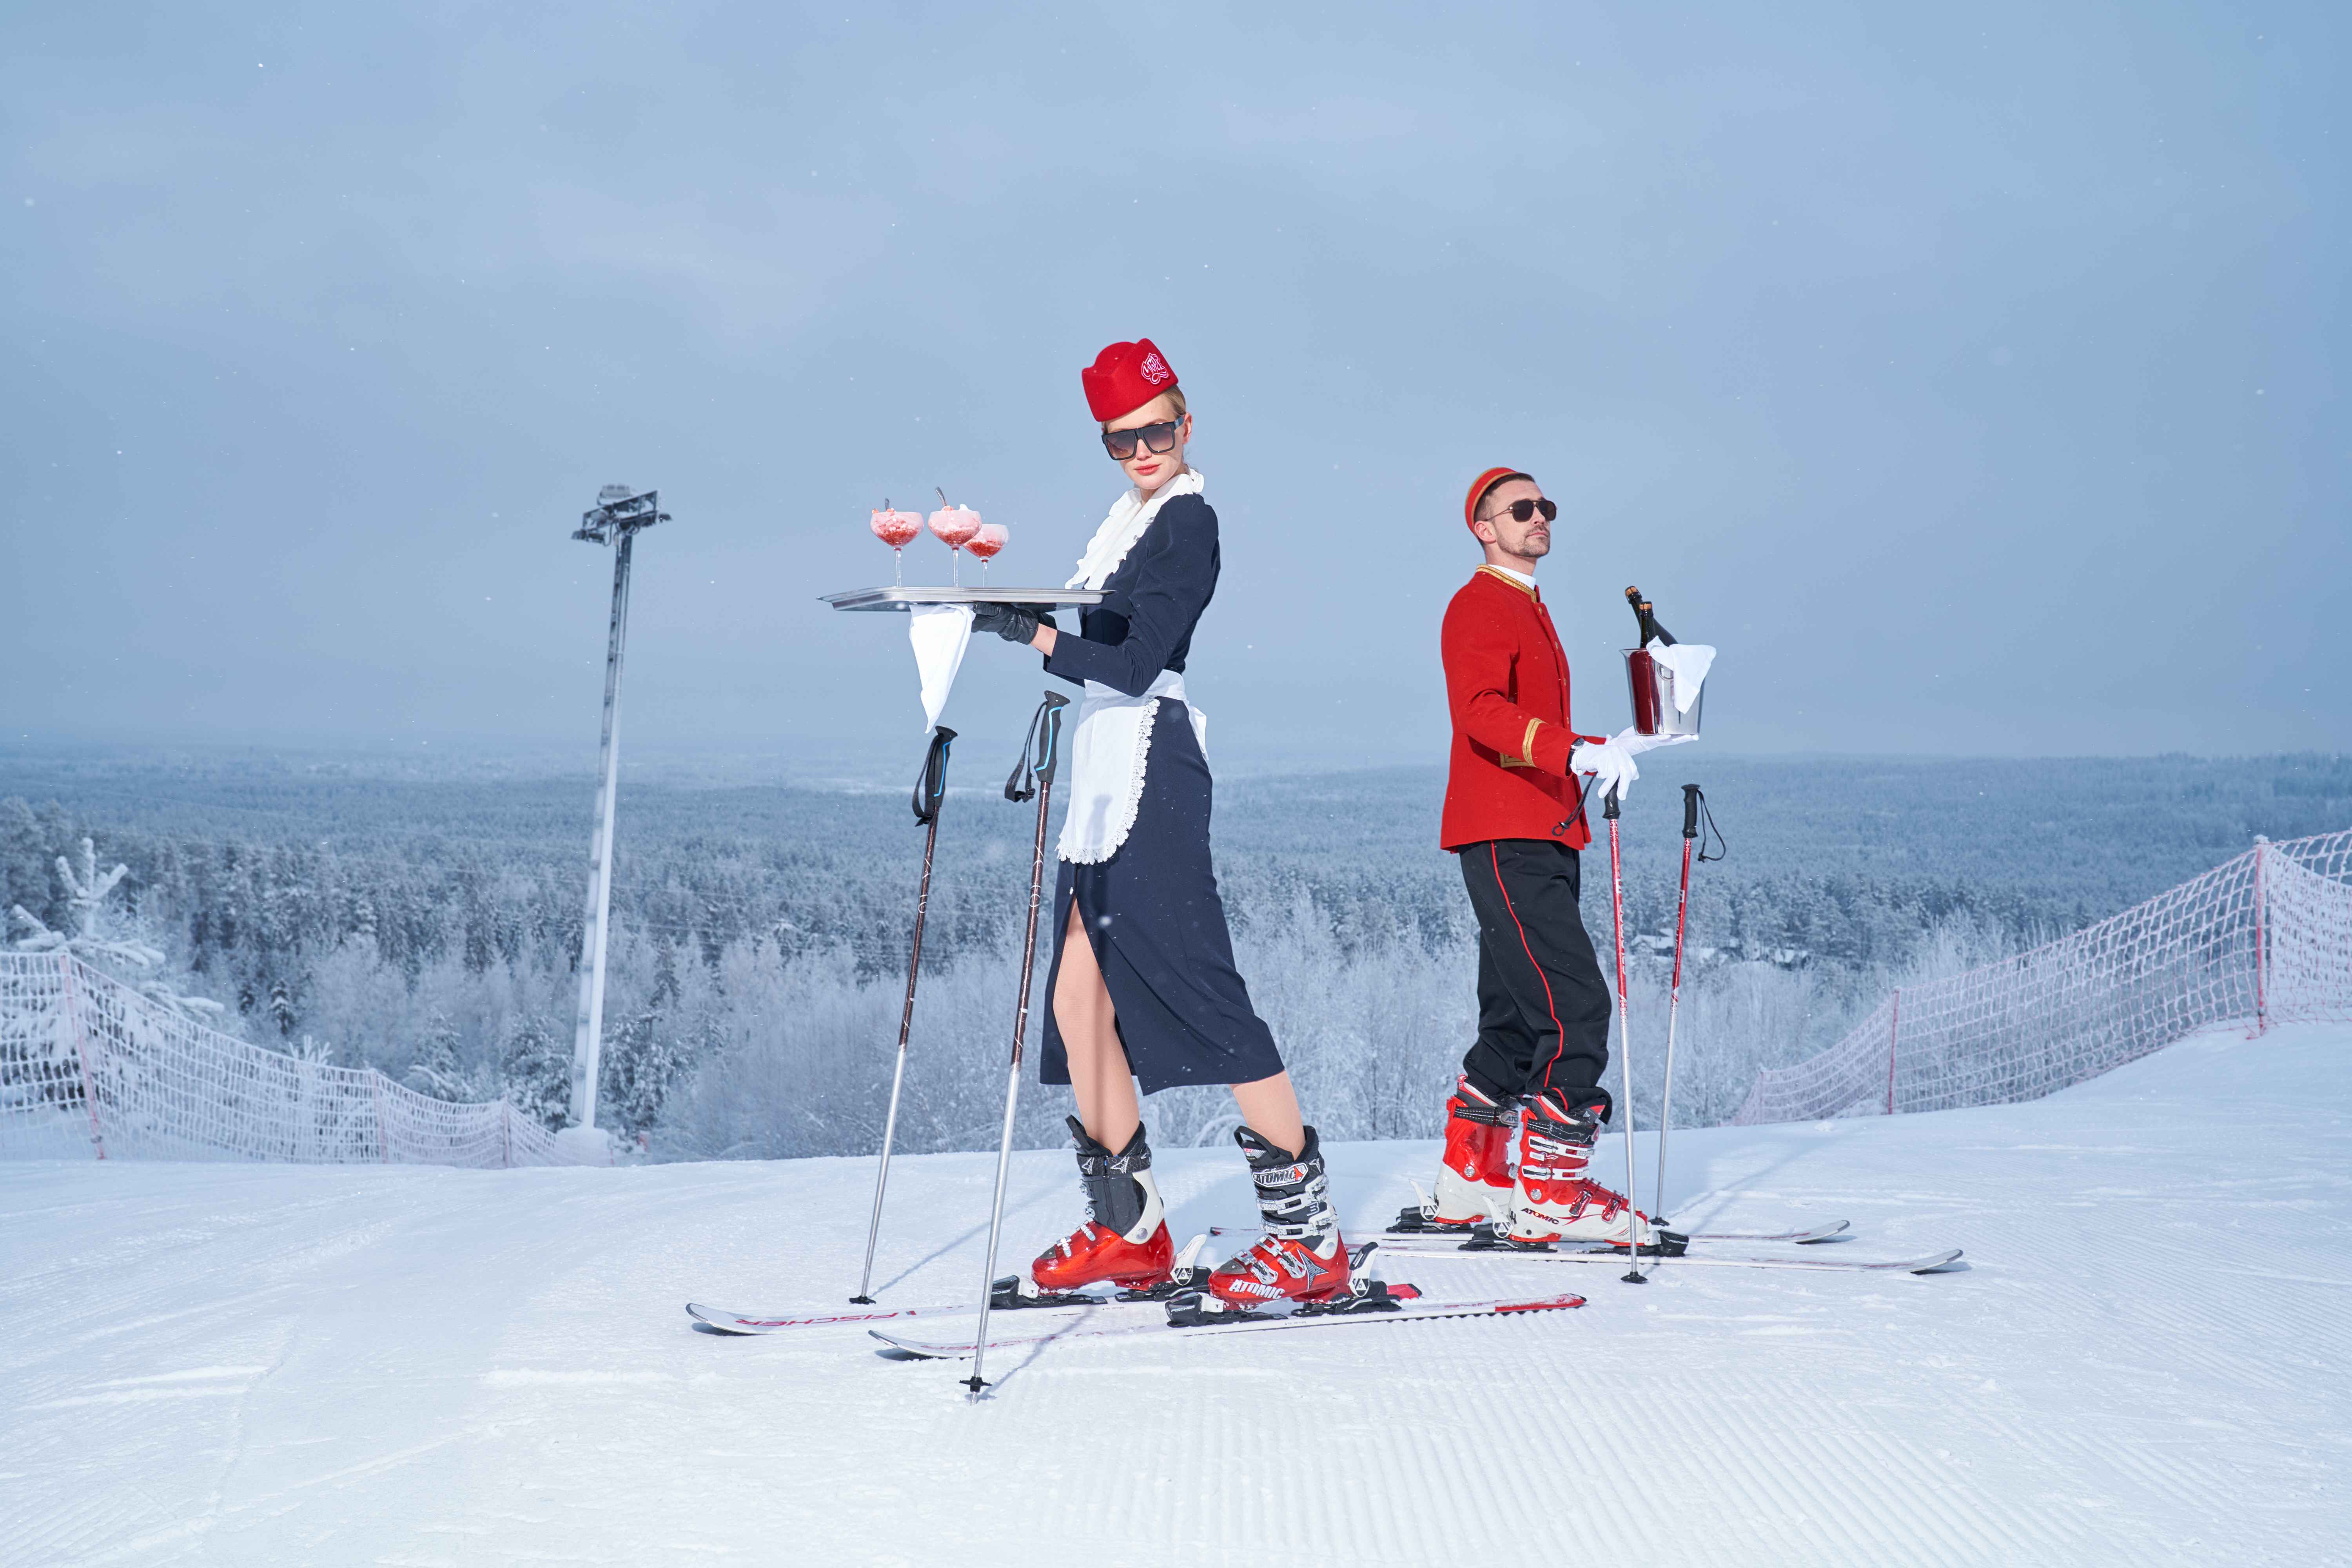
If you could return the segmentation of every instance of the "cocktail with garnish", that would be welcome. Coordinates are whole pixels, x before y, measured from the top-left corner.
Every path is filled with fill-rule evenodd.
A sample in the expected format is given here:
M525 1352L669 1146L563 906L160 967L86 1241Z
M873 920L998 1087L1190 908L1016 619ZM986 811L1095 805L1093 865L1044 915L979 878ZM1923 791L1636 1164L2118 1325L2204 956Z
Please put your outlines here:
M869 526L876 536L894 549L894 585L902 582L901 563L903 548L916 537L924 525L921 514L891 510L887 498L883 509L872 511Z
M960 552L972 541L982 526L982 520L976 511L947 501L942 489L940 493L942 503L941 509L931 513L928 521L930 531L950 548L951 552L951 569L955 584L960 587Z
M982 562L982 586L986 585L988 563L997 553L1001 552L1009 540L1009 530L1003 525L984 522L963 547Z

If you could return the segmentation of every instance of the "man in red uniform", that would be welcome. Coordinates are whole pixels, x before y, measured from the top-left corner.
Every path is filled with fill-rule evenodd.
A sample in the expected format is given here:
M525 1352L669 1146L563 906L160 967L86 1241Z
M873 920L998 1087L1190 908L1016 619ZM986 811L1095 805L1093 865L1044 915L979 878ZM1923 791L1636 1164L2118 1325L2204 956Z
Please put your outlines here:
M1448 1107L1444 1157L1427 1225L1462 1230L1485 1221L1519 1242L1650 1240L1648 1223L1619 1194L1585 1176L1595 1139L1613 1106L1598 1080L1606 1064L1612 998L1579 911L1580 853L1590 842L1579 775L1591 775L1593 790L1623 792L1638 775L1632 754L1654 743L1629 731L1609 742L1573 731L1569 663L1533 578L1558 510L1528 474L1499 467L1480 474L1465 497L1465 518L1486 559L1448 605L1441 638L1454 734L1441 845L1457 855L1480 929L1479 1030ZM1514 1132L1521 1141L1516 1176L1508 1161Z

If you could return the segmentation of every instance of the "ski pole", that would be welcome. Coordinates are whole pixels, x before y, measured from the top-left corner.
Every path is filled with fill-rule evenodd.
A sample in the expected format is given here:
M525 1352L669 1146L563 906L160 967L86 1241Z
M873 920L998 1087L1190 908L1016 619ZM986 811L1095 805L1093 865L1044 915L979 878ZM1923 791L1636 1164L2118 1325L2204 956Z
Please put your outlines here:
M1675 1034L1685 947L1684 934L1694 839L1697 840L1696 863L1703 865L1711 860L1721 861L1728 847L1716 825L1699 785L1685 784L1685 843L1681 891L1678 899L1674 970L1670 1001L1669 1029L1653 1223L1663 1225L1663 1199L1666 1139L1670 1128ZM1716 853L1708 854L1708 839L1714 840Z
M1663 1226L1665 1214L1663 1200L1667 1141L1671 1125L1671 1102L1677 1032L1679 995L1682 980L1686 911L1693 844L1697 833L1700 785L1682 785L1685 795L1684 846L1678 897L1673 968L1670 988L1669 1025L1652 1219Z
M936 726L911 802L914 817L926 830L907 983L893 1079L880 1155L867 1242L858 1293L850 1300L855 1304L872 1304L869 1288L898 1114L917 985L940 812L944 798L947 763L955 731Z
M1032 721L1022 755L1005 786L1005 798L1015 803L1035 797L1037 804L1031 885L1012 1043L1005 1111L992 1198L971 1375L962 1381L975 1403L988 1385L982 1373L1031 994L1037 935L1050 796L1058 762L1058 735L1066 698L1048 690Z
M1613 921L1615 938L1616 989L1621 1043L1620 1057L1623 1093L1622 1109L1627 1172L1625 1194L1631 1267L1622 1282L1647 1283L1640 1268L1640 1219L1635 1205L1636 1180L1634 1148L1634 1071L1631 1048L1619 830L1620 803L1614 784L1604 797L1603 816L1609 826Z

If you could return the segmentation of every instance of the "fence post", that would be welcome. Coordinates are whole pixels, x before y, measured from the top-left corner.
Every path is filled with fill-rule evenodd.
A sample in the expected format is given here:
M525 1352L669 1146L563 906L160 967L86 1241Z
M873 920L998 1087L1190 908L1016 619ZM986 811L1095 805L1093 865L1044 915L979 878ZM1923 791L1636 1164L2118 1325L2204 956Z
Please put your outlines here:
M2254 957L2256 1018L2255 1038L2267 1032L2266 894L2265 858L2269 841L2265 836L2257 836L2254 841Z
M1885 1114L1890 1116L1895 1113L1895 1072L1899 1031L1900 1004L1901 990L1898 986L1894 992L1890 1022L1889 1059L1885 1104Z
M383 1100L383 1076L373 1067L368 1071L372 1099L379 1132L379 1157L381 1163L391 1163L388 1131Z
M511 1102L502 1097L500 1101L502 1168L511 1168Z
M64 1007L67 1026L73 1037L97 1160L105 1161L106 1155L95 1093L94 1078L89 1062L88 1033L82 1023L73 976L74 961L69 953L60 951L59 963L63 984Z

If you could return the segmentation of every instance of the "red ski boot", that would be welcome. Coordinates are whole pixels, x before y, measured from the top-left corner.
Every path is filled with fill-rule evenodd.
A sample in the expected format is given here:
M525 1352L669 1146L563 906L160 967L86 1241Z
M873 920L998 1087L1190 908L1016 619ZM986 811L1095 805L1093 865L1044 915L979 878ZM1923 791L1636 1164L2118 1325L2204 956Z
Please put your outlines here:
M1088 1202L1088 1219L1034 1261L1028 1280L1000 1281L1000 1306L1050 1305L1086 1286L1108 1279L1127 1290L1147 1290L1170 1281L1176 1256L1150 1167L1150 1152L1141 1126L1117 1156L1089 1136L1074 1116L1067 1121L1076 1142L1077 1163Z
M1606 1101L1596 1099L1571 1110L1555 1094L1528 1097L1521 1105L1522 1144L1511 1222L1503 1237L1513 1243L1532 1246L1558 1241L1606 1243L1650 1247L1661 1234L1620 1194L1585 1176Z
M1399 1233L1443 1232L1462 1234L1485 1222L1499 1231L1509 1224L1515 1193L1508 1155L1517 1121L1516 1109L1490 1099L1463 1078L1448 1102L1444 1149L1432 1199L1401 1211L1391 1229Z
M1348 1294L1350 1279L1349 1259L1328 1192L1327 1173L1315 1129L1306 1128L1306 1147L1296 1156L1277 1149L1246 1126L1234 1134L1247 1157L1256 1187L1265 1235L1255 1245L1212 1273L1202 1306L1238 1311L1283 1301L1319 1303Z

